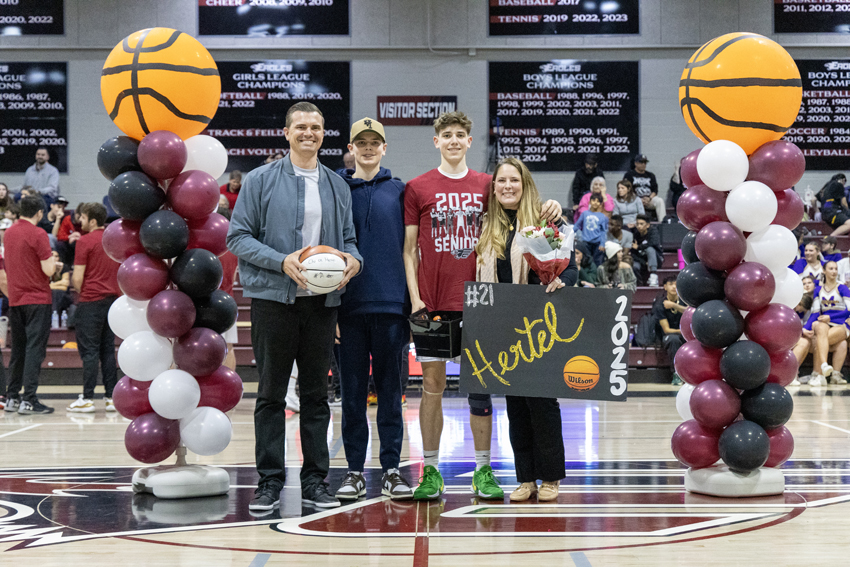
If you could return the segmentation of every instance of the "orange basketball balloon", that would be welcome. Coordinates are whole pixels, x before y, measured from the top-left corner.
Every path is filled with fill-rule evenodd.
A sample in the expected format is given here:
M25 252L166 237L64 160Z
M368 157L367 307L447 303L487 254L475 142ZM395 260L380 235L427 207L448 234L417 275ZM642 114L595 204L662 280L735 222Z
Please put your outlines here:
M686 122L694 134L706 143L716 140L729 140L741 146L748 155L767 142L781 138L794 123L799 111L802 98L802 85L799 71L792 57L777 43L763 36L752 33L731 33L716 38L703 45L689 60L681 77L679 89L680 106Z
M596 386L600 378L600 373L598 365L593 359L587 356L575 356L568 361L564 368L564 378L565 382L570 388L581 391L590 390Z
M151 131L166 130L173 132L185 140L204 131L218 108L221 88L220 77L214 60L207 50L191 35L168 28L152 28L136 32L127 37L111 51L102 70L101 91L104 104L111 119L128 136L140 140Z

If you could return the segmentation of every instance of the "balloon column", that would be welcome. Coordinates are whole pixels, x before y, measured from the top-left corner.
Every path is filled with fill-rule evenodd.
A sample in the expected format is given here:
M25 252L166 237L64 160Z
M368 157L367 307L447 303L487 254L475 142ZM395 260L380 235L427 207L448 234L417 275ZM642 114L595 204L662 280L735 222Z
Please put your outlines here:
M785 387L796 375L796 362L791 349L801 335L801 322L794 310L804 292L799 277L787 267L795 258L798 243L791 231L803 218L802 200L792 188L805 172L805 157L795 145L779 139L795 121L802 97L800 76L792 57L778 44L757 34L737 33L720 36L701 47L689 61L681 77L679 93L683 115L691 130L707 144L682 160L682 180L688 188L677 204L678 219L691 231L682 244L687 265L677 278L678 294L689 306L682 319L681 330L687 341L675 356L675 370L687 384L678 392L677 408L684 421L672 436L673 455L693 471L714 465L720 458L740 480L763 467L778 467L792 455L793 438L784 425L792 414L793 402Z
M237 374L222 365L227 349L221 334L236 323L235 300L219 289L223 269L217 255L224 254L228 220L214 212L220 199L216 178L226 170L227 153L217 140L201 134L217 109L221 83L213 58L198 41L184 33L163 27L134 32L113 49L103 67L101 86L104 103L114 122L126 135L106 140L97 155L100 170L110 182L109 202L122 218L107 226L102 243L109 257L121 264L117 278L124 295L114 303L109 313L109 325L122 340L117 361L125 374L113 392L117 411L132 421L125 434L125 446L132 457L144 463L156 463L169 457L181 444L199 455L215 455L226 448L233 430L226 413L241 400L242 382Z

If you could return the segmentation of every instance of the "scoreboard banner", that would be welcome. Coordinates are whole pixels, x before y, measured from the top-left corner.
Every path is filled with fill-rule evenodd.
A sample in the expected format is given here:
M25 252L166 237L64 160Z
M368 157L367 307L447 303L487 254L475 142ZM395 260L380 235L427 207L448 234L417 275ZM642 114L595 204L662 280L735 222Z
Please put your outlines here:
M637 151L639 140L639 61L599 61L553 60L540 62L489 62L489 89L490 143L499 158L513 156L521 158L532 171L574 171L581 168L585 154L596 154L601 170L628 171L630 159Z
M43 35L64 35L64 0L1 0L0 5L0 36Z
M198 36L283 37L297 35L349 35L349 0L198 0Z
M325 137L319 153L319 161L331 168L341 167L342 157L346 150L351 123L350 116L350 62L320 62L297 60L267 60L262 61L219 61L217 65L221 77L222 89L219 107L205 134L215 137L227 148L229 157L228 171L237 170L246 172L263 164L266 157L276 153L288 154L290 148L284 136L285 116L290 105L302 101L311 102L321 109L325 122Z
M638 34L640 30L639 21L639 0L628 0L593 2L582 0L489 0L489 36L542 35L607 35Z
M850 33L850 3L846 0L774 0L774 33Z
M35 152L40 147L46 147L51 155L50 162L62 173L68 172L67 149L67 62L0 62L0 173L22 173L35 162Z

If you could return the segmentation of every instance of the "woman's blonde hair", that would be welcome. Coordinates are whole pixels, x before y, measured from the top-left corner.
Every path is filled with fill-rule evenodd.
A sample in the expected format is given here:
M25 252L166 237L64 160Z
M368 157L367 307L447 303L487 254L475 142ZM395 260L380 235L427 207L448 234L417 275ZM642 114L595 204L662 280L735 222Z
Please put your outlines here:
M491 248L498 259L504 259L507 235L511 230L511 224L505 211L495 193L495 181L502 167L508 165L515 167L520 173L522 188L522 192L516 218L517 230L540 223L541 217L541 201L539 193L530 171L522 161L513 157L503 158L497 165L492 176L488 202L488 211L483 220L482 234L476 247L480 262L482 253Z

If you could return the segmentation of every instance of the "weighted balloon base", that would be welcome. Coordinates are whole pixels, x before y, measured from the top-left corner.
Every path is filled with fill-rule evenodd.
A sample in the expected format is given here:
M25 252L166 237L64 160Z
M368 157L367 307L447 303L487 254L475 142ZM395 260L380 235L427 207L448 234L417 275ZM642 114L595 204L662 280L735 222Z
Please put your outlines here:
M726 464L698 469L689 468L685 475L685 487L688 491L717 497L736 498L766 496L783 494L785 487L784 475L781 470L773 468L761 468L749 473L738 473L731 471Z
M134 474L132 480L134 493L151 493L158 498L171 499L190 498L219 495L227 493L229 489L229 475L225 470L215 467L203 465L173 465L167 466L150 467L137 470Z

